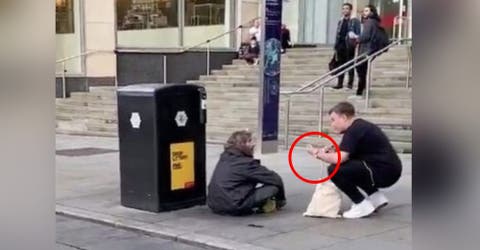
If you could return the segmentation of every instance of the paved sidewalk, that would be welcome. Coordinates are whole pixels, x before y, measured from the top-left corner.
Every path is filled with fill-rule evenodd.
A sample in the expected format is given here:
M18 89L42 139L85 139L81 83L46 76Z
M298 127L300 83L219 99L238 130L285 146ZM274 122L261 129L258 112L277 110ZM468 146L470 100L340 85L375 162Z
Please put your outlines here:
M109 224L119 227L205 247L216 249L326 249L330 250L363 249L373 250L378 249L411 249L412 238L411 201L411 155L401 155L404 166L404 172L400 181L393 187L384 191L390 199L390 204L379 213L369 218L356 220L309 218L302 217L315 187L302 182L295 177L289 168L286 151L262 157L262 163L278 172L284 180L287 193L287 206L282 210L273 214L244 217L231 217L212 214L206 206L199 206L188 209L156 214L122 207L120 203L118 145L117 138L105 138L57 135L56 180L56 205L57 213ZM314 179L321 178L325 169L301 149L295 149L294 154L294 163L297 169L303 176ZM207 145L207 180L209 180L222 149L220 145ZM86 148L97 148L110 150L100 154L99 150ZM349 204L344 198L343 208L348 208Z

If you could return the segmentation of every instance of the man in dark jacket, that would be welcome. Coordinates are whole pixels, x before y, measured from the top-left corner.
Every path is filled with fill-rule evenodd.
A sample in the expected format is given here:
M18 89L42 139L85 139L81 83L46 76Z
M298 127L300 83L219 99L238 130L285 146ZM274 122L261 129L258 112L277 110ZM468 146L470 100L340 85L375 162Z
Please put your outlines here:
M354 59L355 56L356 40L355 40L359 35L361 31L361 23L357 18L351 17L353 6L349 3L345 3L342 8L342 19L338 22L336 39L335 46L335 51L338 65L342 65ZM353 67L349 72L349 80L347 85L349 89L353 88L354 77L354 73L355 69ZM341 74L343 75L339 75L337 85L332 88L336 89L342 89L344 80L345 74Z
M368 54L369 56L373 51L372 46L373 38L380 24L381 20L378 14L376 7L372 5L367 5L364 9L362 17L362 21L363 27L360 36L357 41L359 45L358 55ZM366 81L368 69L368 63L366 62L357 66L356 68L358 76L358 88L355 96L348 97L350 99L362 99L364 90L366 86Z
M225 150L221 155L219 162L218 162L208 187L207 204L213 212L221 214L236 215L242 215L251 214L255 212L271 212L284 206L286 203L284 188L282 179L278 174L261 165L259 160L253 159L254 141L250 132L246 131L239 131L232 134L225 146Z

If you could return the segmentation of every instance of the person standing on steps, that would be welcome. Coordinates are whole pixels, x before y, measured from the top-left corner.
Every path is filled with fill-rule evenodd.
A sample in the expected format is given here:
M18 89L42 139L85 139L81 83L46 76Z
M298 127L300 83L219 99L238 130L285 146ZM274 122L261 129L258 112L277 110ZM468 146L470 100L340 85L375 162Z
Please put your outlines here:
M377 30L381 23L381 19L375 6L373 5L367 5L364 9L362 15L362 30L360 35L357 41L359 47L358 51L358 55L366 54L370 55L374 52L373 49L373 39ZM358 88L355 95L349 97L348 99L352 100L359 99L363 99L363 93L366 87L366 83L368 68L368 60L356 67L358 78Z
M329 112L332 130L336 133L343 134L342 140L339 146L341 157L341 164L337 172L330 180L354 202L349 211L343 212L343 217L351 219L365 217L380 209L388 204L388 200L383 192L379 191L379 188L383 188L390 187L398 181L402 172L402 164L392 145L387 137L379 127L365 120L355 117L355 108L351 103L345 102L341 102L333 107ZM338 156L331 148L315 148L310 145L308 147L308 153L318 159L331 164L328 168L328 173L331 174L334 170L337 164ZM365 197L359 190L360 187L369 197Z
M344 3L342 9L342 19L338 22L336 39L335 44L335 52L338 64L338 65L342 65L354 59L355 57L356 44L356 40L360 34L361 30L361 24L359 19L352 17L352 13L353 7L351 3ZM353 67L348 73L349 77L347 87L352 90L354 80L355 70ZM334 89L342 89L345 76L345 74L338 75L338 81L337 85L332 88ZM345 66L346 69L349 66Z

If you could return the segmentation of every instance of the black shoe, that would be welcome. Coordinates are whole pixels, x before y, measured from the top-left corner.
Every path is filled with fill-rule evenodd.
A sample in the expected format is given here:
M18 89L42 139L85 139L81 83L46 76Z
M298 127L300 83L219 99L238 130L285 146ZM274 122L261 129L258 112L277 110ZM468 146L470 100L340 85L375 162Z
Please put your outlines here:
M353 89L353 83L349 83L347 86L348 89Z
M341 85L337 85L332 87L334 89L338 89L336 90L341 89L344 87Z
M279 209L283 208L287 203L286 200L277 200L276 203L276 208Z

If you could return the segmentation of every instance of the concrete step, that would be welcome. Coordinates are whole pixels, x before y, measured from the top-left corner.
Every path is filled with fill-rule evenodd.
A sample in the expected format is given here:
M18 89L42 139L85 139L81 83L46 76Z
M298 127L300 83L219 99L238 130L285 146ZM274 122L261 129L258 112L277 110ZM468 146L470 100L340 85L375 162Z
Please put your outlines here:
M119 133L115 132L107 132L103 131L99 132L95 131L81 131L75 130L61 129L57 128L56 131L56 133L60 134L75 135L85 136L104 137L117 137Z
M329 71L326 66L322 68L311 69L307 70L306 69L302 70L301 69L291 70L282 70L281 75L284 76L309 76L314 79L323 75ZM254 76L259 77L259 69L250 69L246 68L244 69L230 69L216 70L212 71L212 75L217 76ZM396 76L396 75L403 76L407 75L407 69L374 69L372 73L373 75L377 75Z
M219 88L211 87L207 87L207 98L211 99L236 97L243 100L258 97L258 88L249 87ZM401 99L408 98L412 98L412 92L405 88L393 87L372 87L370 91L370 98L384 98L388 97ZM354 94L354 90L335 90L331 88L325 88L325 95L324 93L326 99L333 98L340 98L345 99L350 95ZM315 99L319 98L320 93L315 92L311 94L300 94L292 96L297 97L303 99L307 99L311 98ZM286 99L287 95L282 95L280 100ZM286 88L281 91L288 91Z
M282 72L289 70L328 70L328 63L314 64L288 64L282 63L281 68ZM381 64L374 63L374 71L378 69L379 70L401 69L406 70L408 69L408 65L405 63L379 63ZM250 70L259 72L259 66L243 64L245 65L238 64L234 65L223 65L222 70Z
M92 100L91 101L88 97L83 100L76 98L69 98L65 99L57 99L56 102L57 105L65 105L78 106L82 106L96 108L116 109L117 105L116 99Z
M225 79L236 80L245 80L245 79L258 81L260 76L258 73L252 72L247 72L241 71L237 72L235 71L231 71L224 74L214 74L207 76L200 76L198 80L216 80L221 81ZM306 82L318 80L321 76L324 80L331 76L325 76L326 70L324 71L319 71L316 73L296 73L290 74L282 73L280 77L282 81L302 81ZM374 72L372 75L373 78L392 79L406 79L406 72L391 71L389 72ZM331 81L337 81L335 79Z
M193 84L202 86L213 85L234 86L232 87L241 86L247 87L250 86L259 86L259 79L252 80L254 79L238 80L240 79L225 79L220 81L214 80L191 80L186 82L189 84ZM387 77L372 77L372 86L383 87L381 86L390 87L388 86L395 87L404 87L406 84L406 78L404 77L395 78ZM302 86L307 83L311 82L312 79L304 81L300 80L285 80L281 81L281 86L289 86L298 87ZM336 79L332 79L328 84L329 85L334 86L336 83ZM412 85L414 83L409 83Z
M56 107L56 111L59 112L65 111L70 112L84 112L98 114L104 114L102 113L109 114L116 114L116 106L111 105L109 106L98 107L84 106L77 105L63 104L57 104Z

